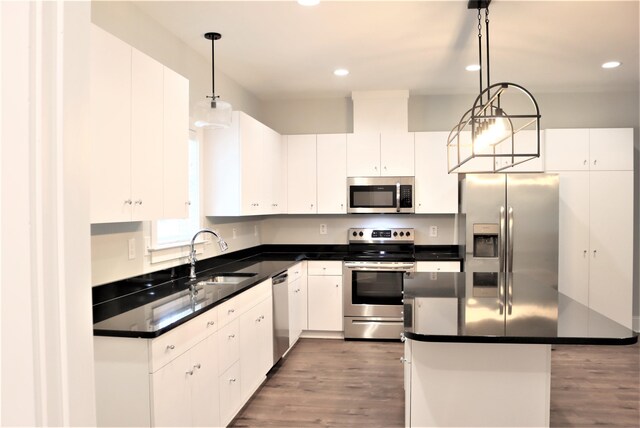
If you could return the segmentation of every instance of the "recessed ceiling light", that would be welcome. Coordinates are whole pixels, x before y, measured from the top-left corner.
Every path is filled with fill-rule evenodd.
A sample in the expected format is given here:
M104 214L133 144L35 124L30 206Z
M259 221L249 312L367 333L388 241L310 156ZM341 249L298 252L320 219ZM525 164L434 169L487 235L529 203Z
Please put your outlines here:
M349 74L349 70L341 68L334 70L334 75L339 76L346 76Z
M607 62L603 63L601 67L607 69L615 68L621 65L622 64L618 61L609 61L611 62Z
M303 6L314 6L319 4L320 0L297 0L298 4L302 5Z
M480 70L480 65L476 64L472 64L467 66L464 68L468 71L476 71Z

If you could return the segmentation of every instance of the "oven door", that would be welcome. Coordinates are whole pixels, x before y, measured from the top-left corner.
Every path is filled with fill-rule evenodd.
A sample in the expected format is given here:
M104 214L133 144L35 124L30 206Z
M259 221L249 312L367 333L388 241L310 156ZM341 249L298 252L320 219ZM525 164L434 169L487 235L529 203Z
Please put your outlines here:
M343 272L344 296L344 317L385 317L402 318L403 302L403 286L404 278L413 275L414 269L414 263L393 262L345 262Z

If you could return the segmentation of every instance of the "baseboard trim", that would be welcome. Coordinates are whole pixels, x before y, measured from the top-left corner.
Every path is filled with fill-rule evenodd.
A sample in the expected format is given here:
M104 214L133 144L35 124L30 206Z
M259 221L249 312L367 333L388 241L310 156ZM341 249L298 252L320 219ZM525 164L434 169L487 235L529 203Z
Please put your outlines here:
M344 334L341 330L340 332L336 331L312 331L304 330L299 337L304 338L310 338L333 339L344 339Z

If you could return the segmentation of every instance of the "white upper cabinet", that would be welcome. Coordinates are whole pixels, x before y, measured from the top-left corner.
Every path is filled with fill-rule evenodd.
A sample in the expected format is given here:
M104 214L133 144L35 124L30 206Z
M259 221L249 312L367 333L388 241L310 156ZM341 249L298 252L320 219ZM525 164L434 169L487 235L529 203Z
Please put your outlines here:
M164 218L184 218L188 216L189 194L188 176L189 158L188 144L189 136L189 81L178 73L164 67L164 74L163 153L164 162L163 173L164 202L163 207Z
M618 170L633 171L633 128L613 128L609 129L589 129L589 143L590 165L590 170Z
M347 176L352 177L383 176L414 176L414 133L402 132L388 132L386 133L361 133L347 134Z
M205 132L203 148L203 160L205 196L205 215L214 216L230 216L259 215L281 213L285 205L282 186L284 182L282 175L284 155L281 136L244 112L234 111L230 128L210 130Z
M188 80L176 74L158 62L96 26L91 28L90 88L91 146L91 222L96 223L150 220L161 218L187 215L184 209L187 189L185 184L179 195L176 189L187 181L188 133ZM168 203L178 196L182 214Z
M633 130L629 128L614 128L610 129L549 129L545 131L546 163L546 171L610 170L633 170Z
M458 174L449 174L447 170L447 143L448 132L417 132L415 136L415 213L458 213Z
M162 149L163 133L163 107L164 103L163 92L163 65L133 48L132 53L132 89L131 106L132 110L131 129L131 193L133 204L132 220L154 220L162 217L163 211L163 166L164 162ZM187 152L187 139L183 148Z
M514 148L513 153L532 154L538 152L538 145L537 132L533 130L524 130L514 134L513 140ZM544 172L545 167L544 158L544 132L540 131L540 156L517 165L505 169L501 171L506 173L513 172ZM496 168L500 168L523 159L507 157L509 158L496 158ZM510 139L500 145L503 153L512 153Z
M380 140L380 175L385 176L414 176L414 133L406 132L395 132L393 133L382 133Z
M356 134L347 134L347 176L353 177L380 176L380 133L358 133Z
M98 27L91 26L90 79L91 171L91 223L126 221L131 221L131 141L131 47Z
M347 196L346 181L347 173L346 134L321 134L317 136L317 213L322 214L344 214L348 211L346 207L347 201Z
M313 214L317 213L317 201L316 148L316 135L287 135L287 142L288 171L287 176L287 206L289 214Z

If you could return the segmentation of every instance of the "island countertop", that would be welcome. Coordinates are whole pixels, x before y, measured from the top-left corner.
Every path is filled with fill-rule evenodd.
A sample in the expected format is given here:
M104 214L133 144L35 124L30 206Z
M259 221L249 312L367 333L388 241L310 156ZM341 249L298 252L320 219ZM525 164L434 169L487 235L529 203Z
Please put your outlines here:
M475 272L447 273L416 273L409 278L405 278L404 289L404 311L405 337L414 340L432 342L575 344L623 345L637 343L638 337L632 330L621 325L559 292L554 282L537 279L535 275L520 273Z

